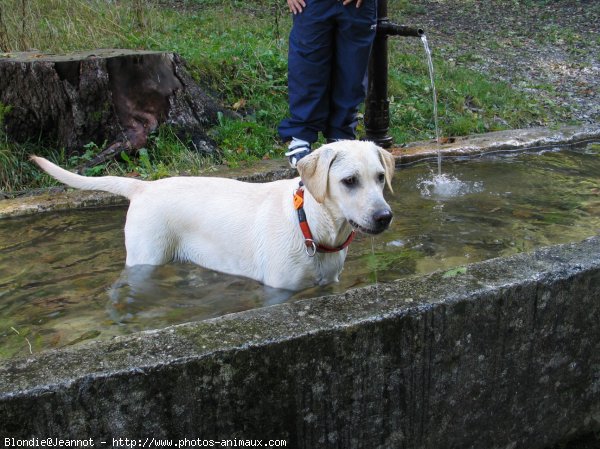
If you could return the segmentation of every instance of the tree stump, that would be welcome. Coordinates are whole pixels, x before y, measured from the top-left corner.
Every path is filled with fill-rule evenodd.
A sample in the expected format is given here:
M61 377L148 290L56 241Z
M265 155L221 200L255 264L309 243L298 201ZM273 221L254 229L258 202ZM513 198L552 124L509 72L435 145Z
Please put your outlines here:
M122 50L95 50L64 55L41 54L32 52L0 54L0 103L10 108L4 119L4 129L8 138L16 142L37 141L64 148L70 153L75 153L90 142L106 147L100 155L104 160L123 151L131 151L144 147L149 135L162 123L170 124L201 152L214 153L217 147L206 135L206 130L218 121L218 112L223 109L218 102L197 85L187 71L181 57L174 53Z

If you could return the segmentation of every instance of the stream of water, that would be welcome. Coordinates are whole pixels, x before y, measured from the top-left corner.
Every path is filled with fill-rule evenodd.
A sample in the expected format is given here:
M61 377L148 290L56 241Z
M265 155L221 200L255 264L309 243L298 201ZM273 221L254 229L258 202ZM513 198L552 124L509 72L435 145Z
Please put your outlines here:
M425 51L429 75L432 94L433 110L433 114L437 152L437 173L426 179L420 181L419 186L426 191L436 195L445 196L451 196L464 193L470 189L479 189L478 184L472 185L467 182L462 181L454 176L442 173L441 133L439 123L437 93L435 82L435 75L431 51L426 35L422 35L421 38Z
M435 83L434 69L433 65L432 56L428 41L426 36L424 33L421 37L427 60L429 74L432 92L433 110L433 114L435 130L436 142L438 147L437 156L438 169L437 173L438 177L442 175L442 155L439 147L441 142L440 139L440 133L437 100L437 93Z

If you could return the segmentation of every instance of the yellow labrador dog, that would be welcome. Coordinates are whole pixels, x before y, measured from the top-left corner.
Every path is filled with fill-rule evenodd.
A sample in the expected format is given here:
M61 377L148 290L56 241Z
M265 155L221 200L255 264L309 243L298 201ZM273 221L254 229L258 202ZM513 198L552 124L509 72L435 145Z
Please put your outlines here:
M389 186L394 172L394 157L371 142L341 141L322 146L298 162L299 178L265 183L248 183L230 179L211 177L174 177L153 181L145 181L122 177L85 177L67 171L40 157L31 157L48 174L73 188L105 191L126 197L130 200L125 227L126 265L160 265L172 261L191 262L216 271L252 278L268 286L295 291L309 287L338 281L346 257L347 247L356 230L370 234L377 234L388 228L393 215L383 196L384 184ZM304 185L299 187L301 178Z

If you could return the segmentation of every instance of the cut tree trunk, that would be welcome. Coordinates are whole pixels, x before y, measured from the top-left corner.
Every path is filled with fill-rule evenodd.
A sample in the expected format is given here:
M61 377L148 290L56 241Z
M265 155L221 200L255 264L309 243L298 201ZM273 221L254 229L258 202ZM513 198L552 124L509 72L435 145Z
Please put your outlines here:
M124 151L130 152L142 148L146 143L149 135L163 123L173 125L187 143L204 153L216 153L216 145L205 135L208 128L217 123L219 111L225 112L219 102L204 91L190 76L181 57L173 53L106 49L63 55L52 55L29 52L0 54L0 106L10 107L4 118L4 130L9 139L17 142L36 141L66 149L69 154L81 153L83 146L92 142L104 149L98 158L90 164L98 163Z

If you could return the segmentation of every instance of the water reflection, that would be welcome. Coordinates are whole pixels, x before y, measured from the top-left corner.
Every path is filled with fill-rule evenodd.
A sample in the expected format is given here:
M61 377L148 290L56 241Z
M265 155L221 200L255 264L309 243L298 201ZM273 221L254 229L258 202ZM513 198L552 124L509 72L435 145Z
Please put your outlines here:
M108 292L107 312L114 322L132 328L146 329L150 326L161 327L177 322L186 322L186 318L193 319L206 319L230 313L277 304L287 300L292 296L294 292L268 287L250 279L219 273L190 264L171 264L162 266L141 265L123 268L118 279L110 288Z

